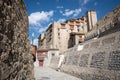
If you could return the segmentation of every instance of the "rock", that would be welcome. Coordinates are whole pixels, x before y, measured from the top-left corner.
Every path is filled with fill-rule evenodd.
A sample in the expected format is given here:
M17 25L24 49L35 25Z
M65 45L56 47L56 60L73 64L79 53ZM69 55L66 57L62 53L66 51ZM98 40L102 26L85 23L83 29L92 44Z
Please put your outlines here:
M33 65L32 56L30 52L30 45L28 33L28 17L24 3L24 1L22 0L0 0L0 80L33 80L34 75L33 74ZM24 69L24 66L28 67Z

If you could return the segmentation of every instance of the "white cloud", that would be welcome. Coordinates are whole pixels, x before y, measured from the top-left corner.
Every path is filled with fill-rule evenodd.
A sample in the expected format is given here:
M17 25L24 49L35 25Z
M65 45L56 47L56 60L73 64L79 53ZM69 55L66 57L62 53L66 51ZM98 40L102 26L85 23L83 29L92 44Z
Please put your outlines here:
M33 40L33 45L39 46L38 45L38 39L37 38Z
M87 4L90 0L79 0L82 5L83 5Z
M44 31L48 28L47 27L43 27L39 29L39 33L41 33L46 32Z
M60 19L56 22L58 22L62 23L66 21L65 19Z
M65 11L68 12L66 11L70 11L70 9L66 9Z
M61 9L65 7L62 6L58 6L55 8Z
M74 10L65 10L65 14L64 12L63 15L68 17L69 16L73 14L74 12Z
M63 12L59 12L64 15L62 16L67 16L67 17L72 15L74 17L79 15L82 10L81 8L73 10L68 9L67 8L63 14Z
M51 22L50 22L47 27L42 27L39 29L39 33L41 33L45 32L47 28L51 25Z
M29 20L29 24L31 25L35 25L40 26L42 22L49 21L52 16L53 16L54 12L55 11L50 10L52 11L47 12L41 11L43 12L37 12L31 13L29 17L28 16Z
M87 4L89 1L90 0L83 0L83 4Z
M58 11L62 14L63 14L63 11L62 10Z
M33 41L33 45L36 45L38 48L38 39L36 37ZM32 44L32 40L30 43Z
M75 16L79 15L82 10L80 7L79 9L75 9L73 16L75 17Z

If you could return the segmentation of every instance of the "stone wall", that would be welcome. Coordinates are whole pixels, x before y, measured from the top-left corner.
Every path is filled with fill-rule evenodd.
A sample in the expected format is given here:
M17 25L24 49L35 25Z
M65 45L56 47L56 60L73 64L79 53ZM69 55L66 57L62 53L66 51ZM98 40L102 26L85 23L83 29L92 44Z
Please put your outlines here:
M30 53L30 46L28 34L28 17L27 15L25 6L23 0L0 0L0 80L33 80L33 62L32 57Z
M115 32L120 31L119 24L120 26L120 6L117 7L113 10L110 12L100 20L99 20L92 30L85 35L85 41L92 39L96 37L104 37L102 36L107 35Z
M120 80L120 32L117 32L100 38L98 39L93 39L88 41L83 44L84 46L83 50L79 51L76 49L79 47L75 46L75 47L70 49L63 54L65 54L65 58L61 68L61 70L74 76L76 76L83 79L84 80ZM56 65L59 63L53 62L52 65L51 66L52 68L56 68L53 64ZM55 58L54 57L54 61L57 61Z

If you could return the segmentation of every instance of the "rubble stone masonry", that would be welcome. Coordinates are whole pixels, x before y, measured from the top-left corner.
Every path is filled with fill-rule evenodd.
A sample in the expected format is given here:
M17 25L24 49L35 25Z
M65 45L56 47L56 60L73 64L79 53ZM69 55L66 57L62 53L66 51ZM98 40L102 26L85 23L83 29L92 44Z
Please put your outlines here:
M83 50L79 51L77 51L79 45L77 45L74 47L69 49L62 54L65 54L65 58L61 68L61 70L74 76L76 76L83 79L84 80L120 80L120 31L115 33L114 33L103 37L98 39L88 41L83 44L84 46ZM56 69L59 61L59 58L53 58L50 66L55 69ZM94 47L93 45L94 43ZM96 43L98 44L95 44Z
M33 64L32 55L30 53L30 44L28 34L28 17L26 11L25 5L23 0L0 0L0 80L33 80Z

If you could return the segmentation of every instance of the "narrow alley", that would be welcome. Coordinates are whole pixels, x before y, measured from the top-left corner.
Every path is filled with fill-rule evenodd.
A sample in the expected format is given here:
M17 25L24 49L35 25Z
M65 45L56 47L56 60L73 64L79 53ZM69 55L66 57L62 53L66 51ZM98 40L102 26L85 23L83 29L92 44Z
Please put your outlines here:
M81 79L77 78L73 76L66 74L65 73L56 71L48 67L35 67L34 69L35 77L34 75L35 79L36 80L83 80Z

